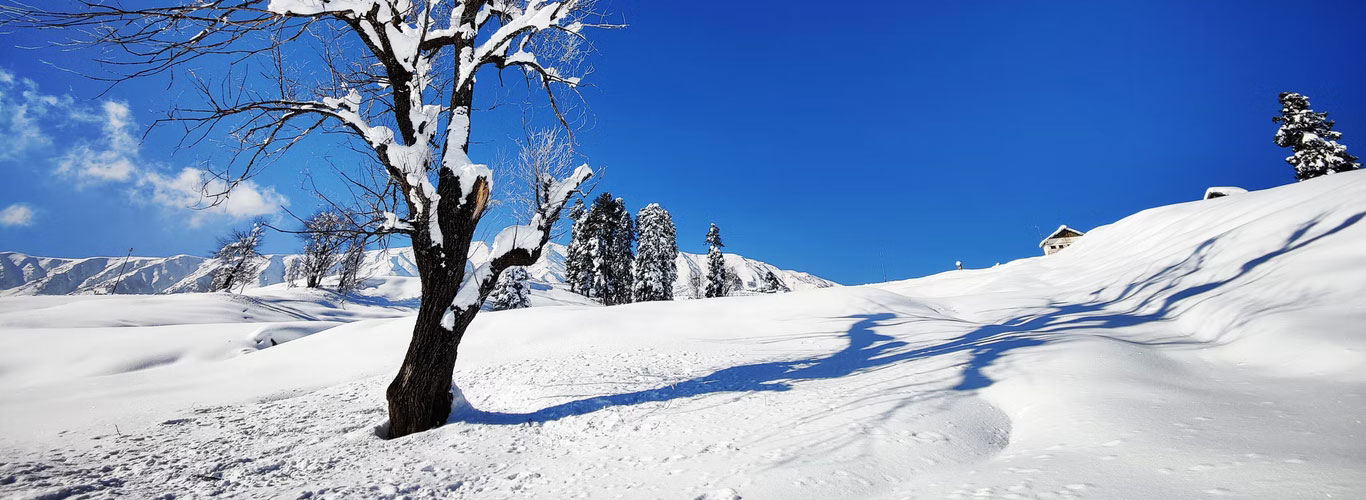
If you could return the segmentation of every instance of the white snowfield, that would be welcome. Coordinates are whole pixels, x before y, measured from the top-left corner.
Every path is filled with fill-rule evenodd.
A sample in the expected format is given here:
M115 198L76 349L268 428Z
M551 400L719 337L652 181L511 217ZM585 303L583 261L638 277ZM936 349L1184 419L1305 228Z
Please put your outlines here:
M385 417L384 390L406 347L412 318L379 299L338 309L313 292L268 287L243 300L220 294L102 297L9 297L0 305L0 496L22 498L106 497L363 498L919 499L958 498L1046 499L1366 498L1366 173L1354 171L1267 190L1147 210L1091 232L1058 254L900 282L769 295L596 307L567 305L480 314L464 341L454 380L463 391L449 425L389 442L375 436Z

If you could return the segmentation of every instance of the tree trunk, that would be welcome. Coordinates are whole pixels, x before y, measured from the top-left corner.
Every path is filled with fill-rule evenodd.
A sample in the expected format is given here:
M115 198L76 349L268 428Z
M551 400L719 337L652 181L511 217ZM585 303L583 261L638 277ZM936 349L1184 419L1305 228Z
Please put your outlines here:
M442 318L453 301L465 276L466 257L478 218L457 211L440 219L445 245L433 247L430 234L425 231L413 234L414 254L422 286L421 300L411 340L404 361L386 393L390 418L388 435L390 439L428 430L444 425L449 417L452 402L451 383L458 347L467 327L479 310L478 304L456 315L452 328L448 330L441 325ZM450 200L462 199L458 182L447 182L443 178L438 189L443 198Z
M449 417L452 402L451 385L457 349L468 323L458 318L452 332L440 326L442 316L455 294L458 283L433 283L434 290L424 291L410 343L404 360L397 375L386 391L390 418L388 435L390 439L428 430L444 425Z

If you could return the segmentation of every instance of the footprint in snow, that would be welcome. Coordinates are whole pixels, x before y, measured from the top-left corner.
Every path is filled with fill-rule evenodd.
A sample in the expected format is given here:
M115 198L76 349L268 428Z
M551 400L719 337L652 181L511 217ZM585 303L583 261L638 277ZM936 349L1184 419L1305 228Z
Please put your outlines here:
M729 488L725 488L705 493L694 498L694 500L740 500L742 497L733 489Z

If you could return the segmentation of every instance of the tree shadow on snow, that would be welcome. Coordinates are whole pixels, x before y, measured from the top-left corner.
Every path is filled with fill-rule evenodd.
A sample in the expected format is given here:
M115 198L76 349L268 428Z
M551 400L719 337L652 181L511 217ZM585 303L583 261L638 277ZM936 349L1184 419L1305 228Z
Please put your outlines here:
M898 363L966 352L971 358L958 365L960 381L951 389L964 392L990 386L994 381L983 372L1012 350L1041 345L1066 338L1064 334L1078 330L1103 330L1171 319L1178 304L1187 307L1211 296L1211 292L1250 273L1275 258L1304 247L1359 222L1366 214L1361 212L1312 237L1308 236L1322 221L1321 217L1307 222L1291 234L1279 248L1244 263L1233 276L1182 288L1184 279L1202 270L1218 238L1203 241L1191 255L1150 275L1126 285L1110 299L1107 286L1092 293L1090 302L1071 304L1049 304L1042 311L1019 316L996 324L982 325L958 337L932 346L915 348L888 335L879 334L874 329L916 320L885 313L850 316L856 320L843 335L849 344L831 355L795 360L749 364L722 369L707 375L653 389L575 400L528 413L491 412L468 408L453 414L451 420L483 424L541 423L595 412L606 408L675 400L710 394L790 390L798 382L838 378ZM1144 341L1106 337L1113 340L1140 345L1203 345L1220 341L1188 338ZM1253 312L1252 316L1295 304L1293 299L1284 304ZM1140 296L1146 296L1133 305L1116 312L1123 302ZM1236 328L1252 318L1246 316L1227 328Z

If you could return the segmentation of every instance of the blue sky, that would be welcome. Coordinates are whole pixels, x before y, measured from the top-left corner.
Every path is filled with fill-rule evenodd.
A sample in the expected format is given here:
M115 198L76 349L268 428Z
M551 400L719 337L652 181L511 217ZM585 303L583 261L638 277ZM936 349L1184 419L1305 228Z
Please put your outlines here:
M578 135L580 152L606 172L598 188L623 197L632 211L655 201L671 211L680 231L680 249L701 253L708 223L718 223L730 251L851 284L919 276L952 268L956 259L974 268L1039 254L1037 240L1061 224L1088 230L1146 208L1195 199L1210 185L1235 185L1257 190L1293 181L1284 150L1272 145L1278 91L1298 91L1337 122L1350 153L1366 154L1366 71L1357 34L1366 17L1366 3L1345 1L1285 2L864 2L856 9L832 8L828 2L754 0L683 9L673 2L613 0L602 4L631 26L597 33L585 97L591 118ZM146 126L183 94L157 79L123 85L100 97L101 86L53 66L88 70L90 54L19 48L40 43L44 34L21 32L2 35L0 69L13 78L0 84L0 126L9 138L0 155L0 209L21 202L33 210L32 224L0 226L0 249L50 256L118 255L133 247L137 255L206 254L233 216L275 210L280 200L305 213L315 204L300 186L303 171L326 172L324 157L349 161L321 143L297 150L257 178L230 214L187 211L177 206L185 168L223 159L222 146L213 141L171 154L178 134L161 128L137 144ZM517 116L491 111L475 115L475 161L488 161L519 129ZM136 170L157 173L152 182L120 180L117 166L99 172L113 180L76 178L78 159L129 150ZM267 251L296 251L293 237L270 235ZM32 98L49 97L46 113L35 115ZM490 77L479 91L493 95ZM16 116L35 125L15 128Z

